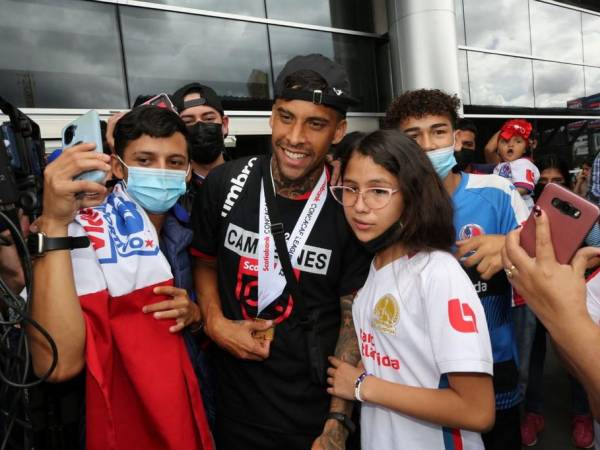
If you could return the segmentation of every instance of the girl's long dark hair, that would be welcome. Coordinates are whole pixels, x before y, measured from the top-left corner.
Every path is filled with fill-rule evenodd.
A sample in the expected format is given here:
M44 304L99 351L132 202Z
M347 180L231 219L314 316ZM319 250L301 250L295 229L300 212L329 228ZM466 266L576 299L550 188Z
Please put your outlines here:
M398 130L380 130L364 135L359 139L354 135L353 149L346 156L343 169L354 153L371 157L375 163L381 166L397 178L403 200L404 209L399 220L403 224L391 239L392 243L401 243L408 251L437 250L450 251L455 241L455 230L453 224L453 209L451 200L438 176L425 153L416 142Z
M547 153L535 158L534 162L538 169L541 174L544 170L549 169L555 169L559 171L564 179L564 186L572 190L571 176L569 170L570 168L568 162L562 157L557 154L551 153Z

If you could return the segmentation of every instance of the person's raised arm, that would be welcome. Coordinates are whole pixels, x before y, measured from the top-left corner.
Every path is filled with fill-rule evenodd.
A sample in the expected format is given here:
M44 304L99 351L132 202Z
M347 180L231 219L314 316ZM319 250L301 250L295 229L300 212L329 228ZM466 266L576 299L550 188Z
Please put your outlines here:
M484 156L487 164L498 164L502 162L497 152L498 145L498 141L500 130L491 137L487 143L484 148Z
M519 230L508 234L506 247L502 252L503 263L511 282L547 329L564 359L571 367L586 389L592 410L596 418L600 418L600 328L592 319L586 307L586 287L584 275L588 260L600 254L600 249L589 247L579 250L569 265L559 264L555 258L547 215L542 210L538 209L535 216L536 228L536 258L531 258L519 244Z
M31 317L48 331L56 344L58 352L58 364L48 380L61 381L73 377L81 371L84 365L85 327L83 316L75 286L70 250L56 250L48 252L34 261L33 270L33 298L31 306ZM72 222L76 212L80 208L100 204L107 190L102 184L73 179L84 171L96 170L109 171L110 156L92 151L94 144L80 144L65 150L60 157L48 165L44 173L44 211L37 225L38 230L48 237L66 237L68 233L68 225ZM47 341L34 327L28 327L27 331L30 344L34 371L38 376L46 373L52 362L53 354Z

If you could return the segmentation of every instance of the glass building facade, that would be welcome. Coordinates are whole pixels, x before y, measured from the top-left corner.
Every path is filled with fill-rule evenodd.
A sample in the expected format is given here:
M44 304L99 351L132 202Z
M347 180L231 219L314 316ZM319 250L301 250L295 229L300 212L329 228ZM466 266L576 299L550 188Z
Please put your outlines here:
M576 5L588 6L582 2L565 2L530 0L455 0L457 34L459 46L459 66L463 99L465 104L545 108L566 107L569 100L600 93L600 3L595 4L599 12L593 10L585 11Z
M297 0L154 0L146 2L62 0L0 0L0 84L3 96L20 107L72 109L121 109L130 107L138 95L171 92L190 81L200 81L212 87L224 98L226 109L256 111L270 109L274 79L287 60L294 55L316 52L333 58L346 66L355 95L361 100L360 111L375 112L383 110L386 100L379 93L376 68L379 47L386 41L374 33L371 2L359 0L303 0L301 9Z
M350 113L351 129L374 129L392 98L408 87L393 74L400 45L392 39L392 16L410 5L445 3L454 11L450 32L457 40L454 85L466 106L551 108L566 107L568 101L600 92L600 2L591 0L445 0L215 0L0 0L0 95L38 119L46 136L56 140L64 123L89 109L98 109L105 118L112 110L130 109L137 96L172 91L189 82L197 80L213 87L223 98L225 108L232 117L232 133L240 135L269 134L267 121L273 96L274 79L288 59L297 54L319 52L344 64L349 74L353 93L362 102ZM417 57L425 54L433 43L407 37L401 45L413 46ZM441 77L448 77L444 65L424 71L438 70ZM411 64L404 63L403 71L411 71Z

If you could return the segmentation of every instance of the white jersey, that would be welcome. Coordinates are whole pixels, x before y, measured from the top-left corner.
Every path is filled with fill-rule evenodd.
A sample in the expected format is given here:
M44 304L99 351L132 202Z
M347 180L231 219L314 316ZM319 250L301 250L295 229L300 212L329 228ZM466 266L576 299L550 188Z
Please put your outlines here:
M470 280L454 257L444 251L420 252L412 257L403 257L377 270L372 265L366 282L354 301L353 316L365 371L388 381L411 386L436 389L447 387L446 374L456 372L473 372L493 374L493 361L489 335L484 310ZM366 402L362 404L361 417L362 449L367 450L434 449L484 449L479 433L449 428L427 422Z
M513 161L500 163L496 166L493 173L502 177L510 179L515 187L524 189L527 191L522 197L530 211L534 207L534 202L531 194L540 177L540 173L538 169L529 158L523 157Z

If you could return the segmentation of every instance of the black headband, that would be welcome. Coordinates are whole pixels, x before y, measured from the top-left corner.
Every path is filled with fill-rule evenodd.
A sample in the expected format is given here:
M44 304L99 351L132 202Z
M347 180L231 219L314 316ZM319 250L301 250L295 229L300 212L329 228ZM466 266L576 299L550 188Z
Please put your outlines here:
M315 104L331 107L343 113L347 111L348 107L357 103L356 99L346 96L339 96L319 90L309 91L287 88L282 90L282 91L277 97L284 99L291 100L295 99L309 101Z
M184 102L183 109L184 110L193 107L198 106L202 106L207 104L207 102L206 98L202 97L201 98L197 98L189 100Z

